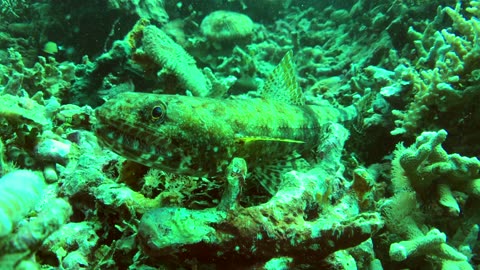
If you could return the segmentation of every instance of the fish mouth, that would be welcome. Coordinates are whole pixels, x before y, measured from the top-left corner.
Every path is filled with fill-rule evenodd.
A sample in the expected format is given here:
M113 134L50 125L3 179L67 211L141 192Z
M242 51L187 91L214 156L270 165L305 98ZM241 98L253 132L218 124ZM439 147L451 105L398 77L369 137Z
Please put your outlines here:
M99 124L95 125L94 130L100 144L129 160L142 164L146 166L162 170L168 172L193 176L205 176L206 172L197 168L184 167L183 160L184 153L181 151L172 151L172 142L166 138L159 139L156 135L149 134L148 131L137 130L134 132L126 132L129 126L124 123L116 125L111 123L109 124ZM179 147L175 149L181 150Z
M124 123L111 123L107 124L103 123L97 123L94 128L94 131L100 143L120 155L126 158L150 167L162 161L162 150L159 146L159 138L152 138L151 134L137 130L133 131L134 129Z

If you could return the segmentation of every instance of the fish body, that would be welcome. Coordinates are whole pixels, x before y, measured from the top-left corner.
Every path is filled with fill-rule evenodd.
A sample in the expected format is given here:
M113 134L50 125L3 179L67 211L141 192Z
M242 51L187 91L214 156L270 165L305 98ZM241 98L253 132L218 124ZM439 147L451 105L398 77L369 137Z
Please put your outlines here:
M284 157L294 151L301 153L317 146L321 139L321 128L324 123L348 118L348 113L328 106L294 105L258 98L221 100L212 98L128 92L123 93L108 101L96 110L96 133L101 142L115 152L129 159L145 165L176 173L197 176L216 175L224 170L233 157L240 157L245 159L249 165L267 162ZM159 109L163 110L163 119L157 119L154 115Z
M243 158L249 166L254 168L258 165L271 164L293 153L303 153L317 148L322 138L321 128L325 123L346 121L356 116L355 108L338 109L331 106L306 105L304 96L297 82L294 70L291 50L285 56L272 72L259 92L261 98L240 98L220 99L201 97L130 92L119 94L96 109L97 124L95 130L100 142L117 153L133 161L169 172L194 176L216 176L223 173L233 158Z

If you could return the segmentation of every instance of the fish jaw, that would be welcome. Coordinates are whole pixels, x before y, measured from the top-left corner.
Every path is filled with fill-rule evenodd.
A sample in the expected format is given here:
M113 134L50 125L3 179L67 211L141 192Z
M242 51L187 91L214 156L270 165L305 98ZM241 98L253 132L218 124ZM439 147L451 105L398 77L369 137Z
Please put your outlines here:
M179 174L198 176L215 175L221 172L230 157L226 153L225 147L214 147L216 141L225 141L211 133L205 132L203 120L195 114L195 109L202 105L196 104L194 99L182 96L149 94L143 93L123 93L109 100L95 111L97 123L95 127L95 132L100 143L118 154L128 159L144 165ZM156 119L152 117L152 109L162 104L165 105L165 119ZM216 157L213 161L212 156Z
M168 139L162 132L155 128L157 124L152 122L146 117L148 115L143 110L146 104L152 104L153 100L151 102L146 96L143 100L145 104L140 104L140 100L132 95L123 94L108 101L103 105L96 109L95 113L97 122L94 128L95 133L101 144L122 156L128 159L145 165L151 167L158 164L163 164L163 160L169 157L173 158L173 155L168 153L168 149L165 146L169 145Z

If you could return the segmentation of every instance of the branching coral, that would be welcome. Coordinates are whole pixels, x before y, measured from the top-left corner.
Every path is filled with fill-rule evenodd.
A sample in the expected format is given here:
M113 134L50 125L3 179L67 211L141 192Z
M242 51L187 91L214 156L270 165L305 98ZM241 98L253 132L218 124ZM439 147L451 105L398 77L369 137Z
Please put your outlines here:
M447 241L447 235L463 235L461 223L470 224L479 217L469 209L465 201L478 199L480 195L480 161L476 158L463 157L457 154L449 154L443 149L441 144L445 141L447 133L444 129L437 132L424 132L419 136L414 144L407 148L400 143L394 153L395 157L392 163L393 169L392 173L395 196L384 204L383 210L386 222L386 226L390 232L404 240L390 244L390 258L395 261L409 261L416 257L421 257L433 260L438 267L455 266L464 269L472 269L469 262L474 243L465 244L468 240ZM463 215L462 220L457 220L450 224L444 224L445 216L460 217L461 211ZM427 233L427 227L433 227L437 229L430 229ZM475 231L475 225L471 230Z
M468 258L464 255L452 247L446 244L446 235L435 229L431 229L426 235L410 240L398 242L391 245L389 253L391 258L396 261L402 261L411 256L413 257L423 255L434 256L442 259L442 265L455 265L461 269L473 269L467 262Z
M462 14L460 3L454 9L447 7L443 9L439 8L435 20L428 24L423 32L419 32L410 27L408 34L412 38L418 57L413 63L414 67L403 73L402 78L409 78L413 90L414 96L412 101L404 111L394 110L393 114L398 118L395 122L397 128L390 133L395 134L416 135L421 129L430 129L452 125L458 125L458 118L462 117L461 112L468 108L472 100L476 100L480 95L478 84L478 57L480 53L480 44L477 37L480 33L480 29L475 13L475 1L471 1L473 6L466 9L474 15L466 19ZM451 29L439 27L445 20L447 14L453 22ZM455 116L448 115L449 112L453 112Z
M0 75L0 82L7 80L2 92L14 95L19 95L22 91L26 91L31 96L42 94L41 95L49 98L52 96L60 100L68 89L69 90L71 83L75 78L75 65L71 63L59 63L52 57L46 58L42 56L38 56L38 61L30 68L25 65L22 55L11 47L8 51L9 56L8 60L9 64L8 67L4 67L4 73Z
M22 6L26 6L27 5L27 1L23 0L2 0L0 3L0 15L11 14L12 14L16 17L20 17L19 16L15 11L17 9Z
M235 267L293 268L352 267L376 269L423 268L428 263L434 267L470 269L477 261L479 221L480 181L478 159L449 146L452 141L469 148L477 148L480 114L476 102L480 96L479 32L480 1L470 1L469 7L441 8L432 22L425 8L447 0L359 1L348 12L346 3L335 3L343 9L328 8L316 9L320 2L306 9L300 3L292 3L292 8L273 8L292 1L226 1L222 8L243 12L263 25L247 21L246 34L233 35L233 42L224 45L221 51L209 45L227 37L200 29L200 20L213 9L196 1L128 0L109 0L107 5L118 12L133 11L143 18L124 39L114 42L113 48L90 62L87 58L78 66L59 64L52 58L40 58L37 64L24 64L20 54L12 49L2 55L10 58L0 67L1 103L0 114L4 157L0 162L1 170L13 161L12 146L31 153L30 159L43 162L49 157L48 171L54 171L52 194L58 189L64 198L51 200L36 216L26 214L9 219L16 229L0 240L0 268L14 268L4 264L14 250L15 264L30 262L31 268L39 266L33 259L67 269L90 268L211 268L231 262ZM321 147L300 153L310 161L308 169L298 167L280 177L271 196L254 188L257 184L247 173L245 160L234 158L224 175L209 179L178 176L143 167L137 170L122 158L98 146L90 131L91 109L61 104L61 96L96 107L102 100L125 91L183 93L188 89L193 95L222 97L254 90L284 53L292 48L295 52L300 82L309 103L322 103L321 98L343 104L354 103L361 113L368 110L362 130L352 136L363 148L342 147L349 132L339 125L326 125ZM388 174L389 162L381 164L382 168L366 165L391 151L397 137L387 137L392 128L397 119L395 133L412 138L428 128L449 130L449 142L445 130L423 133L412 146L399 145L394 153L393 174ZM168 20L163 4L182 27L179 40L166 28L157 28L143 19L148 18L160 26ZM57 160L50 149L66 138L72 154L67 153ZM123 20L109 33L108 41L124 34L129 20ZM356 161L349 163L340 161L341 152ZM58 102L50 104L43 99L51 96ZM424 3L424 10L408 7ZM380 204L383 216L367 211L377 211ZM412 43L405 42L406 28ZM469 138L472 144L463 144L463 138ZM265 11L251 7L273 7ZM217 21L222 26L232 26L227 22ZM368 162L357 155L369 155ZM240 11L241 2L249 8ZM356 102L364 97L365 103ZM69 25L76 27L74 19Z
M393 161L393 172L394 178L393 182L397 191L404 189L410 189L415 191L421 196L428 196L432 190L436 190L437 194L438 202L447 209L450 214L457 215L460 213L460 207L456 200L452 194L452 190L456 190L474 196L480 196L480 161L476 158L463 157L457 154L449 154L442 148L441 143L445 141L447 133L444 129L437 132L425 132L417 138L416 143L408 148L399 145L395 153L395 158Z

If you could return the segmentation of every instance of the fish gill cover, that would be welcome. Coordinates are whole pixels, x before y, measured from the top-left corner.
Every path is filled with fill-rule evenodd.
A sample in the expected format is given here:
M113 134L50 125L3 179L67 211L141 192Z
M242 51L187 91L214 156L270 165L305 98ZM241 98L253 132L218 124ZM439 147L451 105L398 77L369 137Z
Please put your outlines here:
M0 269L62 268L67 269L253 269L475 269L479 267L480 126L480 73L479 35L480 1L433 0L341 1L274 1L268 0L210 1L135 0L55 1L8 0L0 2L0 216Z

